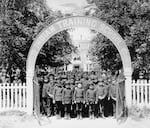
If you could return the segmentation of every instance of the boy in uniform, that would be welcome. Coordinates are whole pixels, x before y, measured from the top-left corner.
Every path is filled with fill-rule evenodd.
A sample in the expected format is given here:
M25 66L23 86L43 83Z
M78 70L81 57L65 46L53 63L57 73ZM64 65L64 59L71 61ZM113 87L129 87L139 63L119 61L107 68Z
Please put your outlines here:
M50 109L49 107L50 112L49 116L55 115L54 114L54 110L53 97L54 83L54 76L55 75L51 74L49 76L49 87L47 91L47 92L49 96Z
M50 107L49 98L48 92L49 86L49 80L46 76L44 79L44 80L42 92L42 102L43 110L45 115L49 116L50 113L49 108Z
M62 102L64 105L65 111L65 115L67 119L70 119L71 110L71 106L72 102L73 92L71 88L70 87L70 83L68 82L66 82L66 84L62 94Z
M104 99L105 95L104 90L104 85L102 84L105 84L101 81L97 83L99 84L98 85L96 91L96 100L97 108L97 112L98 116L97 114L98 117L100 113L103 118L104 114L104 111L103 113L104 105Z
M63 109L62 111L63 107L62 102L62 95L63 89L61 84L60 83L56 83L56 85L53 92L53 103L56 104L56 113L59 119L61 117L62 113Z
M86 93L86 102L88 106L89 104L89 114L91 119L94 119L95 109L96 95L96 90L95 92L94 85L92 84L90 84L89 88Z
M115 112L116 106L116 86L117 86L115 81L116 80L112 81L112 83L110 87L109 94L110 98L110 102L111 110L110 108L111 111L110 112L111 116L115 115L116 110Z
M83 103L84 105L85 101L85 93L83 87L82 89L82 84L79 83L77 87L74 92L74 103L76 104L77 116L78 119L82 119Z
M112 79L108 78L104 85L105 85L104 90L104 116L106 117L110 116L110 108L111 110L110 101L110 92L111 80Z

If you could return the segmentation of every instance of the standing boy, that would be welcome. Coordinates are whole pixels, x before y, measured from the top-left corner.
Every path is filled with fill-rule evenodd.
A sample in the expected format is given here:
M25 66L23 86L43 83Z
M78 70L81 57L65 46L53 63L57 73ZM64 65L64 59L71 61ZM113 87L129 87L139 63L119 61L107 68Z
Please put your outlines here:
M83 87L82 89L82 84L79 83L77 87L74 92L74 103L76 104L77 116L78 119L82 119L83 103L84 105L85 101L85 93Z
M49 102L49 98L50 98L48 94L49 84L49 80L46 76L44 79L44 80L42 92L42 99L43 113L47 116L49 116L50 113L49 108L50 103Z
M117 83L114 81L116 80L112 81L112 83L110 87L109 93L110 97L110 102L111 110L110 108L111 111L110 112L111 116L115 116L115 111L116 113L115 109L116 111L116 88L117 84L116 86Z
M56 85L54 89L53 95L54 99L53 97L53 103L56 104L56 113L59 119L61 117L63 109L62 111L63 107L62 102L62 95L63 89L60 83L56 83Z
M70 119L71 109L72 100L73 92L71 88L70 89L70 84L67 82L63 91L62 96L62 102L64 105L65 111L65 115L67 119Z
M97 110L97 115L98 117L100 113L101 117L105 116L104 115L104 99L105 95L104 90L104 85L102 84L104 84L101 80L98 84L96 91L96 96Z
M95 108L96 96L96 92L94 88L94 85L92 84L90 84L89 88L86 93L86 102L88 106L89 104L89 110L90 118L93 119L94 119Z

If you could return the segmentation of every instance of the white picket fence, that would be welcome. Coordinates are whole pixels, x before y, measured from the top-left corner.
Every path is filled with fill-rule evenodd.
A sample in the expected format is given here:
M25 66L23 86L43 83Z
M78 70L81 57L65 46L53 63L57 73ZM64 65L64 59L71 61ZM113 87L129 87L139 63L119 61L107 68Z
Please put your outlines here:
M132 81L131 87L132 85L132 91L131 89L132 93L132 105L135 105L139 107L150 107L150 81L144 80L139 80L135 81Z
M13 84L15 83L0 83L0 112L5 111L14 110L27 112L28 108L27 110L27 87L25 83L21 84L23 83L16 84L18 83Z

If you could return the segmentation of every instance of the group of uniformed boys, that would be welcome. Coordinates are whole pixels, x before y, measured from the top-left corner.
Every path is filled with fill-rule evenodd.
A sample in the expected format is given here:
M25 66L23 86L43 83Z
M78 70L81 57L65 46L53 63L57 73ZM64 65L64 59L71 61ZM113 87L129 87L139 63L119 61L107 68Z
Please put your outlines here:
M57 118L61 118L63 117L67 119L69 119L72 117L77 117L77 119L81 119L84 117L89 117L92 119L96 118L101 117L115 116L116 95L116 81L110 77L106 77L106 75L101 77L97 77L95 73L93 72L90 74L84 74L80 73L80 78L79 75L71 77L71 78L63 73L61 73L56 76L52 74L49 75L44 78L44 81L42 91L42 99L43 113L47 116L57 115Z

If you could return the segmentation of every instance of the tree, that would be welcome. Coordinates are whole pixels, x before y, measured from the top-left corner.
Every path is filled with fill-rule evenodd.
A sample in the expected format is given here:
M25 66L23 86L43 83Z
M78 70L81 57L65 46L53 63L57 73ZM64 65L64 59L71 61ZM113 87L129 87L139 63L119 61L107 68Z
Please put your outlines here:
M8 73L11 75L11 69L13 68L17 68L21 69L21 71L25 72L25 69L26 61L29 49L33 41L39 32L45 27L53 21L63 16L60 12L54 12L47 8L44 2L40 0L26 0L28 1L20 0L6 0L8 1L3 0L3 3L1 3L1 8L3 16L0 20L0 27L1 25L0 34L0 41L2 54L0 54L0 65L2 65L2 67L6 68ZM63 65L58 63L62 63L63 62L58 59L58 54L63 53L61 57L66 55L67 53L64 49L68 50L66 49L67 45L69 50L71 48L70 43L71 45L70 40L66 30L65 31L58 34L51 38L48 42L53 42L51 43L50 44L49 50L45 44L44 48L41 51L39 57L40 55L40 61L43 60L50 60L48 61L41 61L43 62L54 66L53 62L54 63L56 63L56 59L58 65ZM44 52L46 56L41 55L43 54ZM39 64L41 63L36 63Z
M72 43L68 32L66 31L68 30L64 30L64 31L58 33L48 40L48 41L43 47L40 52L38 57L37 62L38 65L43 64L50 65L48 66L54 67L63 66L65 64L69 64L70 60L70 56L73 51L74 53L75 47Z
M149 38L150 32L150 7L150 3L145 1L140 2L138 1L130 0L126 1L122 0L100 0L102 1L96 0L89 0L89 3L94 3L97 8L96 12L93 15L103 20L114 27L123 38L125 40L130 52L131 57L133 65L133 69L137 69L143 70L144 67L148 71L150 68L149 66L150 60L148 56L150 55L150 43L149 45L150 36ZM109 61L109 56L113 49L113 53L115 53L115 47L112 47L111 51L107 49L107 52L110 52L105 57L105 61ZM97 55L101 55L102 54L99 54L104 47L105 51L107 47L104 44L101 49L101 50L96 47L97 49ZM96 41L105 42L109 42L109 41L104 38ZM118 54L113 55L117 57L113 57L118 59L118 64L119 63L121 62L120 58L121 57L117 58ZM110 65L115 65L115 63L114 62L110 60ZM99 56L98 56L99 60L97 61L103 61L103 59ZM110 47L111 47L111 43L110 42ZM95 37L98 38L100 37Z
M101 34L99 32L96 37L97 38L93 38L95 39L91 41L95 43L94 44L93 46L89 51L89 52L91 56L92 61L93 61L99 64L102 69L105 70L109 70L113 73L117 72L115 71L121 69L122 65L121 59L119 54L117 50L113 44L112 45L111 41Z

